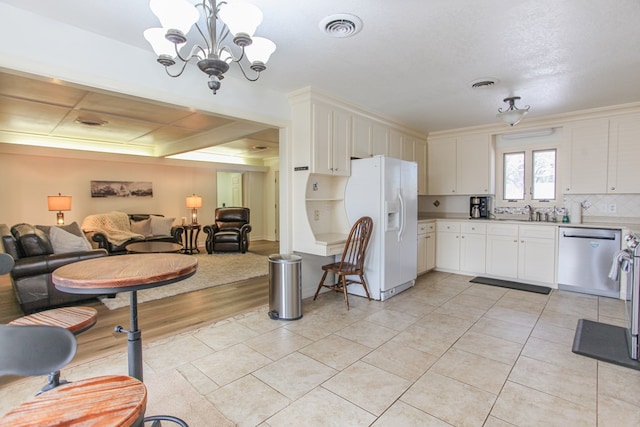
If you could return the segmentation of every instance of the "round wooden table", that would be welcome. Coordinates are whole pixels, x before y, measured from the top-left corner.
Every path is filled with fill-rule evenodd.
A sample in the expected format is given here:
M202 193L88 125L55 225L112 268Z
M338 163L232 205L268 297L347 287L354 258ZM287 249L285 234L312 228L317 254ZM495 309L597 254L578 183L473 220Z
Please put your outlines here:
M165 242L159 242L152 241L150 242L136 242L128 244L125 248L129 253L177 253L182 251L183 247L177 243Z
M116 332L126 332L128 336L128 359L129 375L143 381L141 332L138 326L137 291L160 286L180 281L192 276L197 271L197 259L193 256L178 254L135 254L114 256L91 259L65 265L55 270L52 275L52 281L58 290L69 293L102 295L108 293L130 292L130 329L126 330L120 326L116 326Z

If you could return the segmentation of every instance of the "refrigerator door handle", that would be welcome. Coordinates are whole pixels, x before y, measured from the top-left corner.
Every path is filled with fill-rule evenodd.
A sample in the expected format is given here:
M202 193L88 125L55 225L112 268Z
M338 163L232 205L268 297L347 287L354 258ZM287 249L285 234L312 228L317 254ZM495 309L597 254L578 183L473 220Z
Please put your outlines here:
M406 215L405 202L401 192L400 192L398 197L400 204L400 225L397 237L398 238L398 242L402 241L406 223Z

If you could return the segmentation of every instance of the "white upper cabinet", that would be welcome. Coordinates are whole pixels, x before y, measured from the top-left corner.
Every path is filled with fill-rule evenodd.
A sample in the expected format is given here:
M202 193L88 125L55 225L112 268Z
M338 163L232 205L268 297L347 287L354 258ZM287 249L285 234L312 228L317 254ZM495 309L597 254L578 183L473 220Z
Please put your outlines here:
M628 115L614 117L609 120L609 154L608 185L607 189L609 193L631 193L636 194L640 193L640 166L640 123L640 114L630 114Z
M493 194L495 190L495 151L489 134L476 134L463 136L434 139L428 139L428 195L462 195Z
M494 176L495 170L495 153L492 147L490 135L488 133L457 137L457 151L456 155L457 163L456 173L457 185L457 193L473 195L480 194L492 194L495 192L494 185L495 180Z
M565 178L564 193L569 194L601 194L607 192L607 164L609 145L609 119L598 119L582 120L571 123L567 128L571 134L568 140L568 160L566 164L567 173Z
M315 101L312 105L312 157L311 172L316 173L343 176L349 176L350 172L351 124L351 114L346 111Z
M640 169L637 165L640 161L640 114L629 114L605 118L588 119L576 121L567 125L571 136L568 141L568 158L565 164L565 179L563 189L566 194L640 194L640 188L637 184L640 179Z
M366 117L355 114L353 117L353 137L351 151L351 156L355 158L365 158L377 155L388 155L389 137L389 128Z
M389 146L388 153L389 157L400 159L402 158L403 142L403 134L396 130L391 129L389 133Z

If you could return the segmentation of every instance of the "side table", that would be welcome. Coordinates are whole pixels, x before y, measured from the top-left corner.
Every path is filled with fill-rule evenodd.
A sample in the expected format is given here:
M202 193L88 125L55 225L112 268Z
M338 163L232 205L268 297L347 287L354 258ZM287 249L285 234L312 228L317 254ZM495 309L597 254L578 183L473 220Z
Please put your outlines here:
M184 225L183 227L185 231L184 236L184 243L183 247L182 252L186 254L192 254L195 252L199 253L200 251L198 248L198 237L201 229L201 225L197 224L193 224L189 225Z

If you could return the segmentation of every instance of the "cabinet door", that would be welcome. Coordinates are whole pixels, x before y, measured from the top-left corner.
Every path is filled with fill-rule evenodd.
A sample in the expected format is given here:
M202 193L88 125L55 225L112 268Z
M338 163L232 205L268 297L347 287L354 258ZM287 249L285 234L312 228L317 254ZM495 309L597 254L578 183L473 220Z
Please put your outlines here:
M456 193L456 142L455 138L440 139L428 141L428 171L427 186L429 195L450 195Z
M409 161L415 161L415 139L410 137L406 135L402 135L402 160Z
M441 269L456 271L460 270L460 237L459 233L441 232L437 232L436 259L436 266Z
M418 176L418 195L426 195L427 193L427 145L426 141L422 140L416 140L415 145L415 161L417 162Z
M568 175L564 191L567 194L603 194L607 192L607 163L609 147L609 119L593 119L591 120L583 120L572 123L568 167Z
M460 267L462 271L482 274L485 272L486 256L486 236L482 234L461 234Z
M457 160L456 177L456 188L457 194L466 194L470 195L485 194L490 194L494 192L494 181L493 174L494 154L491 147L489 134L479 134L477 135L463 136L457 138L456 158Z
M427 240L426 249L426 270L433 270L436 266L436 232L427 233L426 240Z
M356 158L364 158L371 157L372 153L371 139L372 137L372 122L367 118L356 115L354 115L353 120L352 156Z
M519 253L518 278L525 280L548 283L553 283L555 278L555 240L551 239L546 239L527 237L520 239L519 246Z
M389 133L389 140L388 153L389 157L392 157L398 159L402 159L402 143L403 139L401 133L395 130L391 129Z
M640 193L640 186L637 185L640 180L640 114L633 114L612 118L610 121L609 150L609 166L608 193L621 193L636 194Z
M427 271L427 234L418 234L417 261L417 273L420 274Z
M320 103L314 103L312 107L313 108L312 119L312 151L313 155L312 164L313 169L312 172L322 174L333 174L332 157L332 140L333 136L332 123L332 110L330 107Z
M389 151L389 131L388 127L382 125L374 122L371 128L371 152L373 156L378 155L388 155Z
M518 241L517 236L497 235L487 235L486 246L486 273L491 275L516 278L518 273Z
M334 175L346 176L350 176L350 152L352 133L351 125L352 123L352 117L350 113L346 111L338 109L334 109L332 119L333 117L332 164L332 171Z

